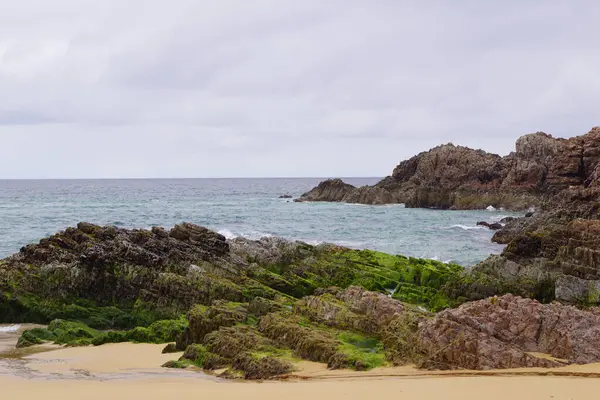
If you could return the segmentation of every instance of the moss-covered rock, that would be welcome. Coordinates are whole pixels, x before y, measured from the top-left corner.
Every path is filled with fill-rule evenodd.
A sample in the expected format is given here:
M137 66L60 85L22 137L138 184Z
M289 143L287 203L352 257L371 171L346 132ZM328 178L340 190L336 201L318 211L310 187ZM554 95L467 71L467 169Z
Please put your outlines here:
M128 331L110 331L106 332L93 329L82 323L73 321L57 320L52 321L47 328L37 328L25 331L21 336L18 342L18 347L26 347L47 342L72 346L99 345L107 343L135 342L144 343L165 343L173 341L180 336L188 324L184 318L176 320L158 321L148 327L138 327Z
M273 342L262 335L253 327L241 325L230 327L223 327L218 330L207 335L204 342L209 351L231 360L241 353L248 351L253 351L272 346Z
M195 344L191 344L193 345L188 346L180 360L181 361L186 360L190 361L199 367L203 367L205 358L207 352L205 347L201 345Z
M203 344L206 335L223 327L233 326L239 323L245 322L248 318L247 304L238 303L216 300L212 306L208 307L201 305L194 306L188 313L187 317L190 325L178 339L177 343L177 347L182 350L188 346L195 343Z
M17 347L26 347L47 342L52 342L58 344L65 344L73 346L91 345L94 338L98 337L101 333L81 323L61 320L55 320L50 323L47 329L39 328L28 330L23 333L18 341Z
M357 333L343 332L338 334L338 338L341 343L336 354L328 361L328 367L332 369L338 369L349 368L361 371L369 370L375 368L384 366L386 363L386 357L383 346L379 339L375 337L368 337Z
M307 360L318 362L328 363L331 357L335 354L340 343L333 335L323 330L318 329L313 326L306 320L298 316L286 313L273 313L261 318L259 325L259 331L266 336L280 345L285 346L293 350L296 355Z
M275 238L252 241L240 238L230 241L211 231L191 224L180 224L169 232L161 228L134 230L80 224L25 248L18 254L0 262L0 322L52 322L47 329L27 331L20 340L21 346L50 342L72 345L82 345L126 342L169 343L164 352L185 351L185 356L170 366L183 367L192 365L211 370L227 368L232 376L260 379L289 373L298 357L327 364L332 368L370 369L384 364L388 345L394 349L393 340L385 336L386 328L397 316L413 309L395 299L436 310L451 306L462 300L451 296L465 277L462 267L432 261L328 245L317 246Z
M179 352L179 350L177 348L175 343L170 343L165 346L166 347L162 350L162 354L170 354Z
M239 371L243 371L245 379L259 380L263 379L267 379L283 375L288 374L294 370L293 365L288 361L280 358L267 355L263 356L250 353L242 353L233 360L232 368Z

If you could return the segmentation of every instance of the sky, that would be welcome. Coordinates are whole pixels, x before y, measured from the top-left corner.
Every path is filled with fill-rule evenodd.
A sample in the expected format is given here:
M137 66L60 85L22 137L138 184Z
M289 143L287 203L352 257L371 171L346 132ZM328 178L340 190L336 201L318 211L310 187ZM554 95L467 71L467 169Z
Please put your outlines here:
M386 176L402 160L441 143L451 142L504 155L513 150L516 138L540 130L563 138L583 134L600 123L600 2L577 0L472 1L468 0L127 0L0 0L0 178L253 177L287 177Z

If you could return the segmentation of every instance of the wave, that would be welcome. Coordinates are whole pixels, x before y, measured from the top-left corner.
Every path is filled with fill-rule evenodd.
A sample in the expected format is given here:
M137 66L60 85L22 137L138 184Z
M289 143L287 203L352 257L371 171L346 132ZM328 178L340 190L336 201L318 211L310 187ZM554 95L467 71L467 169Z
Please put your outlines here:
M227 239L233 239L239 236L234 234L229 230L227 229L221 229L216 232L222 235Z
M21 327L21 325L10 325L8 326L0 326L0 333L8 333L17 332Z
M216 232L222 235L229 240L241 237L252 240L258 240L264 237L273 237L273 234L266 233L259 231L255 231L235 233L230 230L226 228L222 228Z
M488 228L481 226L470 226L458 224L457 224L450 226L453 228L459 228L465 230L479 230L488 229Z

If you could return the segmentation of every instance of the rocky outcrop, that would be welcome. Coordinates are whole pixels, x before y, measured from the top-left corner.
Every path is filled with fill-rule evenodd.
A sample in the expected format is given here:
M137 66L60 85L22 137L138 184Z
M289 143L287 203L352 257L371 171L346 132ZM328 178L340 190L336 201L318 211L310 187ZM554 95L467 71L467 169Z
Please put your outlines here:
M527 218L520 218L509 222L493 236L493 241L508 245L501 255L490 257L472 268L469 278L471 283L462 288L464 294L471 299L482 298L494 293L510 293L533 297L544 302L556 300L566 303L588 306L600 304L599 294L600 282L600 189L594 186L588 188L576 187L564 189L545 204L544 209Z
M268 302L279 296L303 297L314 294L317 289L331 286L346 287L355 284L384 293L402 283L411 294L404 299L436 308L452 303L439 289L443 283L462 272L462 267L365 250L355 250L329 244L314 246L305 243L277 238L266 238L256 241L240 238L229 240L211 230L189 223L182 223L168 230L158 227L147 230L127 229L82 223L22 248L19 253L0 261L0 322L30 322L47 323L54 319L75 319L99 329L126 328L149 324L161 318L175 318L196 305L211 306L216 300L252 303L258 296L266 301L252 305L264 312L281 308ZM426 268L428 279L414 280Z
M270 378L292 373L295 357L326 363L331 368L370 369L390 364L413 363L423 368L453 369L457 368L480 369L541 366L547 367L600 361L600 313L595 307L584 311L552 300L588 306L598 304L600 284L600 189L593 187L585 189L567 189L551 200L546 211L537 212L532 217L507 221L503 238L510 243L502 255L494 256L466 272L461 266L330 245L315 246L276 238L227 240L211 230L186 222L171 229L131 230L83 223L23 248L18 254L0 261L0 322L46 322L59 317L49 328L26 332L20 344L32 345L49 341L70 345L95 345L126 341L161 343L176 341L167 351L185 350L184 358L167 364L172 367L198 366L207 370L227 369L224 376L252 379Z
M542 304L534 300L505 295L466 304L458 308L441 312L432 319L421 324L418 335L421 349L425 355L423 365L432 368L461 368L479 370L485 369L531 367L556 367L571 363L583 364L600 361L600 315L597 311L592 312L579 310L574 307L557 304Z
M484 221L480 221L475 225L479 226L483 226L488 228L492 230L498 230L502 228L504 226L500 223L489 223Z
M308 192L303 194L300 198L294 200L297 201L320 201L343 202L345 197L354 191L357 188L352 185L345 183L340 179L330 179L320 183L319 185Z
M600 174L598 164L600 157L600 127L595 127L588 134L568 139L556 138L542 132L526 135L517 140L516 151L504 157L465 147L446 144L421 153L399 164L390 176L371 187L354 188L338 179L324 182L316 188L300 197L300 201L330 201L374 204L405 203L407 207L420 207L446 209L483 209L490 205L499 208L522 210L541 206L545 199L571 186L586 187L595 185Z

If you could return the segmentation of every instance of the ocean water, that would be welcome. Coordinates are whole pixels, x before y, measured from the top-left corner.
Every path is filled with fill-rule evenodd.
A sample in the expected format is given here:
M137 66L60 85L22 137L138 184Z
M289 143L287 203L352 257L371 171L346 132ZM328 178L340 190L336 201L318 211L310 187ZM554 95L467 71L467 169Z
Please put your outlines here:
M502 251L503 247L490 242L493 232L475 225L480 220L497 221L511 213L496 211L446 211L405 208L401 205L372 206L329 203L297 203L277 197L283 194L297 196L317 185L321 178L267 179L183 179L161 180L24 180L0 181L0 258L19 251L21 246L31 243L81 221L133 228L148 228L155 225L169 228L182 221L188 221L214 229L229 238L240 236L256 239L271 235L300 240L313 244L330 242L354 248L369 248L391 253L455 262L468 266L485 259L488 255ZM356 185L375 184L380 178L347 178L343 180Z

